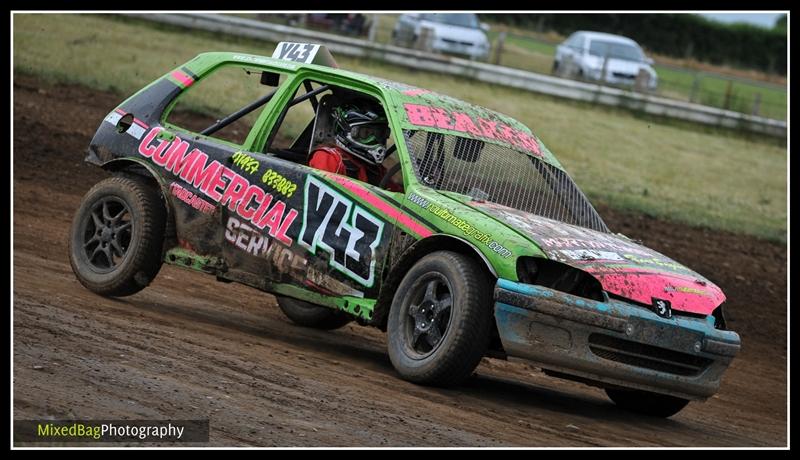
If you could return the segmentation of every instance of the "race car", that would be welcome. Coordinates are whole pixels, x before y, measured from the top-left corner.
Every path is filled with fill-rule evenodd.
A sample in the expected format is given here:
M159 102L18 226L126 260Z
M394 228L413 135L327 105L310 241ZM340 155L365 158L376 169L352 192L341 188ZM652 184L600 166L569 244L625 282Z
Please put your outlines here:
M90 188L75 215L70 234L70 265L81 284L102 296L129 296L148 286L165 263L213 275L219 281L241 283L275 295L280 309L297 325L331 330L352 322L386 331L389 358L400 377L423 385L450 386L466 381L483 357L527 360L551 375L601 387L620 408L668 418L691 402L717 393L722 375L740 349L740 337L725 326L723 291L709 280L669 258L611 230L543 142L520 122L494 111L424 89L340 69L325 45L283 42L271 57L229 52L207 52L164 74L110 111L91 140L86 161L114 174ZM219 80L226 70L247 78L258 97L239 109L219 118L188 117L177 109L207 96L230 99L239 86L211 95L203 82ZM332 170L313 160L320 150L343 161Z

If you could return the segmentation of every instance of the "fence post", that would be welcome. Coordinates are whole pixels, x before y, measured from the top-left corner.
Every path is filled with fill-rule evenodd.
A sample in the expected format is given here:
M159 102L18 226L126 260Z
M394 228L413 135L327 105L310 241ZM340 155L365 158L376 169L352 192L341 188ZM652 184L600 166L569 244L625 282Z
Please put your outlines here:
M753 107L752 111L752 115L757 116L758 116L760 110L761 98L761 93L756 93Z
M689 102L696 103L696 98L700 87L700 83L702 78L700 72L696 72L692 85L691 91L690 93Z
M723 107L725 110L729 110L730 106L730 102L732 91L733 82L732 80L728 80L728 84L725 93L725 97Z
M377 23L378 25L379 18L378 14L372 14L372 18L369 29L368 34L368 41L370 42L374 42L375 40L377 28Z
M606 79L608 67L608 64L609 56L607 52L606 54L603 62L601 75L600 84L605 85L606 83Z
M494 64L500 65L501 61L501 54L502 56L504 42L506 38L506 31L502 31L498 34L497 41L495 47Z
M435 33L434 29L430 27L421 27L420 32L415 45L414 48L428 52L432 51L432 46Z
M640 92L649 92L650 77L650 73L644 69L640 69L637 75L635 80L634 87L635 91Z

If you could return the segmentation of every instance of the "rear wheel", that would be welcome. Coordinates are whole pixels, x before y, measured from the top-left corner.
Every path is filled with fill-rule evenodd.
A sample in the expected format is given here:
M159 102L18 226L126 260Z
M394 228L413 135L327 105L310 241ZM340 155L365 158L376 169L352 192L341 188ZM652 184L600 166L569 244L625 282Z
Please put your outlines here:
M77 278L89 290L104 296L126 296L140 291L154 279L162 264L162 250L166 213L159 190L141 178L120 176L106 179L96 184L85 196L73 220L69 242L70 263Z
M620 408L633 412L645 415L665 418L674 415L683 409L690 401L682 398L639 390L615 389L609 388L605 390L610 399Z
M389 356L393 365L403 378L418 383L445 386L459 384L469 377L487 350L491 320L490 296L491 290L487 277L478 263L465 255L448 251L439 251L423 257L408 271L398 288L390 310L387 327Z
M314 305L304 301L287 297L278 296L277 301L280 309L290 320L299 325L306 327L325 330L331 330L340 328L352 321L352 316L342 312L334 310L330 308Z

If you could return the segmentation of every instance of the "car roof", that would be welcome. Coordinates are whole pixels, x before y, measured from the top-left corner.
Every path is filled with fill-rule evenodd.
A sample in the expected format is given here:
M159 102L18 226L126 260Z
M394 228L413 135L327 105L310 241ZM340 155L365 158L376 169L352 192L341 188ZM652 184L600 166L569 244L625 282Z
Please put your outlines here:
M391 110L401 122L402 129L432 131L479 139L529 154L534 154L546 162L563 170L563 167L537 136L525 125L513 118L482 106L477 105L452 97L403 83L329 66L287 61L270 57L240 53L212 52L200 55L216 60L230 60L235 57L238 62L259 64L279 70L298 72L305 71L312 74L308 76L313 79L313 73L343 77L364 83L379 89L388 100L389 105L386 110ZM431 113L433 119L441 114L448 119L447 128L437 122L435 126L415 124L409 115L409 107L441 109L441 112ZM506 139L501 139L500 135L490 138L481 135L483 127L482 121L511 130L502 132ZM468 120L460 115L467 115L472 121Z
M386 97L390 100L390 105L387 109L392 110L396 113L404 129L414 130L419 129L476 138L467 129L459 132L430 126L422 127L413 124L407 114L407 105L431 107L444 110L450 114L465 114L474 120L486 120L511 127L518 135L529 136L535 140L540 159L563 170L563 167L556 158L543 143L526 125L509 116L482 106L470 103L453 97L403 83L356 72L312 64L299 64L299 67L317 71L324 74L335 74L373 85L381 89ZM489 139L481 137L481 140L517 150L530 154L530 149L520 149L520 144L515 145L496 139ZM458 122L455 120L455 127L458 128Z
M602 32L588 31L578 31L575 33L584 35L587 39L601 39L614 42L629 44L638 45L635 41L629 38L619 35L611 34Z

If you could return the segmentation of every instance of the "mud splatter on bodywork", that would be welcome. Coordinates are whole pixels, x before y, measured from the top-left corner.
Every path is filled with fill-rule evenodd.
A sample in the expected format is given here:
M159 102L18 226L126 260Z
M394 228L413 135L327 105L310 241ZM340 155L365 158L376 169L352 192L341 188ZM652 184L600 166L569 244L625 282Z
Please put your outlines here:
M644 304L651 305L658 300L669 301L673 310L708 315L726 299L721 289L702 276L669 258L619 235L604 233L560 222L492 203L471 202L472 206L499 219L536 242L549 258L579 268L597 278L607 292Z

